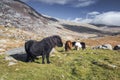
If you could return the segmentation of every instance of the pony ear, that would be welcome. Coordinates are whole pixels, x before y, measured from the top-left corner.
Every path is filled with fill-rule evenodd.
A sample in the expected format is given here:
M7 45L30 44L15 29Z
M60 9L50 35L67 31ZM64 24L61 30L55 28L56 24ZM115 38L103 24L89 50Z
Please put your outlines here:
M58 41L58 38L56 36L54 39L55 44L57 45Z
M54 41L56 45L58 44L59 40L60 40L62 39L58 36L56 35L54 36L53 37Z

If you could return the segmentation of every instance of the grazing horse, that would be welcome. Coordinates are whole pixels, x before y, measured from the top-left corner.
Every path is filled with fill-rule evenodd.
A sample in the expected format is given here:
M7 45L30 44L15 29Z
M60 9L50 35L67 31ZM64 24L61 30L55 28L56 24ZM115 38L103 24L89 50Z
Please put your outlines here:
M120 50L120 45L116 45L113 49L114 50Z
M43 39L40 41L30 40L26 42L25 43L25 50L27 54L27 59L26 60L27 62L31 61L31 62L35 60L37 57L38 56L42 56L42 62L44 65L45 61L44 63L45 56L48 64L49 62L50 64L49 57L51 51L55 46L62 47L63 45L62 41L60 36L56 35L53 36L47 37Z
M82 46L82 50L86 49L86 45L85 42L80 42L80 43Z
M68 51L72 49L72 43L69 39L67 42L66 40L65 47L65 51Z
M85 42L72 42L73 46L75 46L75 49L78 50L80 49L78 48L82 48L83 51L86 47Z

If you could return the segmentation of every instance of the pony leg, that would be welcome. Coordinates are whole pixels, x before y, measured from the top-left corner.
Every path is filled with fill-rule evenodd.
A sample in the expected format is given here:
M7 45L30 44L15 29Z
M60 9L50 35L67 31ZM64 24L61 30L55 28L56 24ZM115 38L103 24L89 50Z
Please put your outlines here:
M75 46L75 49L78 50L78 48L79 47Z
M68 51L68 49L65 45L65 51Z
M45 59L45 55L43 53L42 58L42 64L45 64L44 59Z
M31 62L34 62L35 60L35 56L31 56Z
M50 54L46 55L47 62L48 64L52 62L49 61L49 55Z
M86 49L82 47L82 50Z

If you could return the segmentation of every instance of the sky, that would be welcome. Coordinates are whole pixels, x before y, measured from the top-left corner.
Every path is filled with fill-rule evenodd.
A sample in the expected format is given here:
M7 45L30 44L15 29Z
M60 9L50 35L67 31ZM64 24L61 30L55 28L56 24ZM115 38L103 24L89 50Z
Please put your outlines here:
M120 0L20 0L26 3L30 6L32 7L41 14L42 14L56 18L61 19L77 22L89 23L100 24L111 25L120 26Z

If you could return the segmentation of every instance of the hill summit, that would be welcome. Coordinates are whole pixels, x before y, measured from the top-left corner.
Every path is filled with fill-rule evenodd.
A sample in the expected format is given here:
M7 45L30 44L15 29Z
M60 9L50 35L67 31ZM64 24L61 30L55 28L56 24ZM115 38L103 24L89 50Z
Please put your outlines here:
M89 24L77 23L63 20L57 19L51 17L45 16L39 13L34 9L30 6L23 2L19 0L0 0L0 25L2 25L8 27L14 27L19 28L23 30L28 31L39 34L39 35L43 36L43 37L52 35L56 35L56 34L61 36L65 38L63 39L77 39L82 38L97 37L107 35L113 35L119 32L120 32L120 29L116 29L112 27L113 28L102 27L98 27L94 25Z

